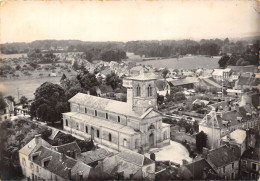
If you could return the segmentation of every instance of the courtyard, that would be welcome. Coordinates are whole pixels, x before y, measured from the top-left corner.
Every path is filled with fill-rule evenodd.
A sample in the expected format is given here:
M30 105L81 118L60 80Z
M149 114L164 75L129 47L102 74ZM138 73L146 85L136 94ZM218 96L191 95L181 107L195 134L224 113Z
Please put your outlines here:
M182 164L182 161L185 160L189 162L193 161L191 160L193 159L189 157L189 153L187 149L181 144L177 142L173 141L170 141L170 145L165 146L161 148L154 148L150 150L150 153L147 153L144 155L147 156L149 159L151 153L155 153L156 162L157 161L165 161L169 160L176 163L181 164Z

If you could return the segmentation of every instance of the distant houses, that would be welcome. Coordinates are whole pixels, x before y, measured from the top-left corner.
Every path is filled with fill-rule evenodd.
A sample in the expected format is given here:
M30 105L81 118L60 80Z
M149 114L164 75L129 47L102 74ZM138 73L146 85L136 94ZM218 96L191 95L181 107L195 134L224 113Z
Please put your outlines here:
M13 102L6 98L3 98L1 95L0 100L0 121L1 121L5 120L10 119L11 114L14 113L14 102Z

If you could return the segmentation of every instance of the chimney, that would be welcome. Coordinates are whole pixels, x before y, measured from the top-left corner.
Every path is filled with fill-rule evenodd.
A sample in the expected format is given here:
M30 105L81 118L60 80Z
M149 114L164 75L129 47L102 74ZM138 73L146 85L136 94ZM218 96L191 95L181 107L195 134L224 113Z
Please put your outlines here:
M35 143L36 145L41 144L41 134L36 135L34 136L35 140Z

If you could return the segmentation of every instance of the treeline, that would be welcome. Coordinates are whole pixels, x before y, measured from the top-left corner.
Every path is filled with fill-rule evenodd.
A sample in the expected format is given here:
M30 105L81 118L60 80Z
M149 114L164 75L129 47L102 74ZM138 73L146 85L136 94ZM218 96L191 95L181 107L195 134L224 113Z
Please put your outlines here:
M234 51L228 51L233 53L230 54L229 52L229 54L223 53L223 55L219 61L218 62L220 67L224 68L227 66L238 66L255 65L259 65L259 48L260 44L259 40L255 40L257 41L253 41L253 43L245 46L242 50L242 47L240 50L239 48L241 45L240 41L235 44L231 44L230 49Z
M131 41L126 43L125 50L129 52L133 52L138 55L148 57L173 57L177 55L184 55L188 54L199 55L203 55L214 56L229 53L233 54L234 53L239 54L244 53L248 46L249 42L244 40L245 41L230 42L229 38L223 40L219 39L211 39L209 40L203 39L199 41L189 40L181 40L177 41L173 40L157 41Z
M53 53L66 52L83 52L91 50L94 52L96 51L98 52L104 50L124 49L124 43L122 42L89 42L77 40L37 40L30 43L9 43L1 44L1 53L6 54L27 53L32 49L39 49L42 51L52 51Z

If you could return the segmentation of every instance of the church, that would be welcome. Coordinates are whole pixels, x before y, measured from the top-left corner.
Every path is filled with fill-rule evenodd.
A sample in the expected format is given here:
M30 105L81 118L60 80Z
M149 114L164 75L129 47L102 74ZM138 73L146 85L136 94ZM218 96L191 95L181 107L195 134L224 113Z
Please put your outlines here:
M161 147L170 143L170 125L162 123L162 115L157 109L157 97L155 81L157 76L152 73L141 72L140 75L133 77L128 77L123 80L123 86L127 88L127 102L122 102L114 100L103 98L81 93L77 94L69 100L71 112L63 113L63 129L69 133L75 134L87 139L91 138L97 143L117 151L121 151L128 149L136 152L142 150L147 152L150 148Z

